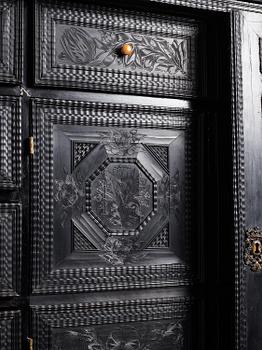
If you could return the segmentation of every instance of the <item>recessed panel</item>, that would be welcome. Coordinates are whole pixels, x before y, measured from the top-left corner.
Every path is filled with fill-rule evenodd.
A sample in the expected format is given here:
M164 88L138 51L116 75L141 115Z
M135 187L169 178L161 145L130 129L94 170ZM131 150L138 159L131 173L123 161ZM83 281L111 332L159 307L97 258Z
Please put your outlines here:
M37 251L42 253L35 255L34 274L35 282L39 281L34 292L82 290L95 290L160 285L187 285L191 277L190 267L191 213L191 179L193 172L191 141L192 118L188 110L184 110L142 106L113 105L90 103L35 100L33 111L34 134L36 135L36 150L33 160L33 229ZM97 115L103 115L98 122ZM136 121L132 120L135 113Z
M9 0L5 1L1 1L0 6L0 82L5 83L18 83L21 79L22 48L21 32L22 28L22 6L19 0L11 1L13 0Z
M0 296L15 296L19 294L20 290L21 249L21 235L22 231L21 212L21 206L18 204L11 204L0 203Z
M0 96L0 116L1 114L0 123L0 188L6 188L11 189L15 188L20 187L21 183L21 123L20 102L18 98L12 97Z

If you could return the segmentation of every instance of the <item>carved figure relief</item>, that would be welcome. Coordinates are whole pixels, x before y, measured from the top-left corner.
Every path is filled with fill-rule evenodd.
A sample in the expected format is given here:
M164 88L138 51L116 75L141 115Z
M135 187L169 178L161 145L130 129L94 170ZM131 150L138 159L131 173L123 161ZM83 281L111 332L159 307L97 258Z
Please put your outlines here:
M151 325L139 324L139 326L133 325L117 325L107 326L95 328L90 328L66 330L61 332L56 332L54 339L54 350L70 350L79 346L86 346L86 349L107 350L157 350L161 348L168 350L174 349L179 350L183 350L184 340L184 334L183 326L181 321L175 321L171 322L163 321L162 323L158 322L150 322Z
M112 231L135 230L153 209L153 205L152 201L153 195L153 185L151 181L136 164L111 163L91 182L91 211L98 217L109 232Z
M151 72L165 73L175 75L179 73L183 76L187 76L188 54L188 44L187 39L181 37L169 40L164 38L120 32L116 33L108 31L98 30L91 30L88 28L83 28L76 26L68 26L64 30L60 40L62 49L58 54L58 63L74 63L78 65L88 65L93 67L114 68L116 62L119 67L131 70L141 69ZM130 56L118 54L120 49L126 43L131 44L133 48L133 52Z

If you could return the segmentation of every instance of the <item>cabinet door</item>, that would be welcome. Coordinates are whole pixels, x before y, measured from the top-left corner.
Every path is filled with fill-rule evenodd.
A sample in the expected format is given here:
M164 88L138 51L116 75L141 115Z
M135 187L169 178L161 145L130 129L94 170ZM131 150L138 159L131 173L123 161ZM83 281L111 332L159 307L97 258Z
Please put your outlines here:
M114 348L118 346L135 348L140 347L171 350L175 343L178 349L189 350L201 339L201 296L197 302L198 313L193 302L193 295L186 287L195 283L197 269L193 269L192 245L193 239L193 211L195 201L192 188L195 176L194 151L194 117L191 110L184 108L172 108L144 105L34 99L32 103L32 124L35 141L35 152L32 159L32 231L34 251L33 264L33 297L32 301L33 335L38 349L83 349L87 347ZM58 294L55 298L47 294ZM106 297L100 292L107 291ZM141 292L145 287L149 292ZM153 290L159 286L158 292Z
M191 211L193 205L192 186L193 169L192 132L193 117L189 110L134 105L93 103L72 101L40 100L33 101L32 118L36 145L32 165L32 229L35 249L33 270L34 286L34 293L95 291L160 286L178 286L192 284L191 253L192 218Z

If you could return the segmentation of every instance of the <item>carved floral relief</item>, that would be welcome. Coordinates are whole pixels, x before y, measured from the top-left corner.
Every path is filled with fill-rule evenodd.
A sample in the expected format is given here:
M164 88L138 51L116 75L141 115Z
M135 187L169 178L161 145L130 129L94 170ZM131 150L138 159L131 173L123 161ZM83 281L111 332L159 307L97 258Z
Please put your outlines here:
M64 29L60 39L60 43L61 49L58 53L58 63L72 63L78 65L87 65L92 67L115 68L119 68L131 70L138 70L184 76L188 76L188 39L184 38L164 38L156 36L142 35L131 33L113 32L102 30L93 30L76 26L68 26ZM120 49L124 44L128 44L132 45L133 49L132 55L119 55Z
M57 333L54 338L54 350L70 350L79 346L86 346L85 349L96 350L156 350L163 348L167 350L171 349L182 350L184 346L184 332L181 320L162 324L159 323L150 325L146 327L142 323L140 327L133 325L123 326L119 325L115 326L114 325L110 326L109 332L103 332L102 328L98 331L94 328L77 329L65 331L61 333Z

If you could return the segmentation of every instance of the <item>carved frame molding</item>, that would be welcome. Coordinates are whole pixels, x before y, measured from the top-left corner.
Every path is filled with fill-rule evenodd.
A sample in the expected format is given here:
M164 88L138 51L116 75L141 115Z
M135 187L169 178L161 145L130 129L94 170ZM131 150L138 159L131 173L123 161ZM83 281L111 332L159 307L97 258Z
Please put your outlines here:
M251 3L247 1L235 0L147 0L151 2L162 3L179 6L194 8L199 9L216 11L225 12L230 12L235 10L244 11L253 11L257 12L262 13L262 4L255 3Z
M242 19L241 11L231 11L231 49L232 95L232 112L231 116L232 124L233 156L233 185L234 207L234 229L235 235L234 239L235 245L235 329L235 348L238 350L247 350L247 320L246 287L246 269L244 265L244 255L245 225L245 178L244 145L243 105L242 61L241 58L242 36L241 37Z

